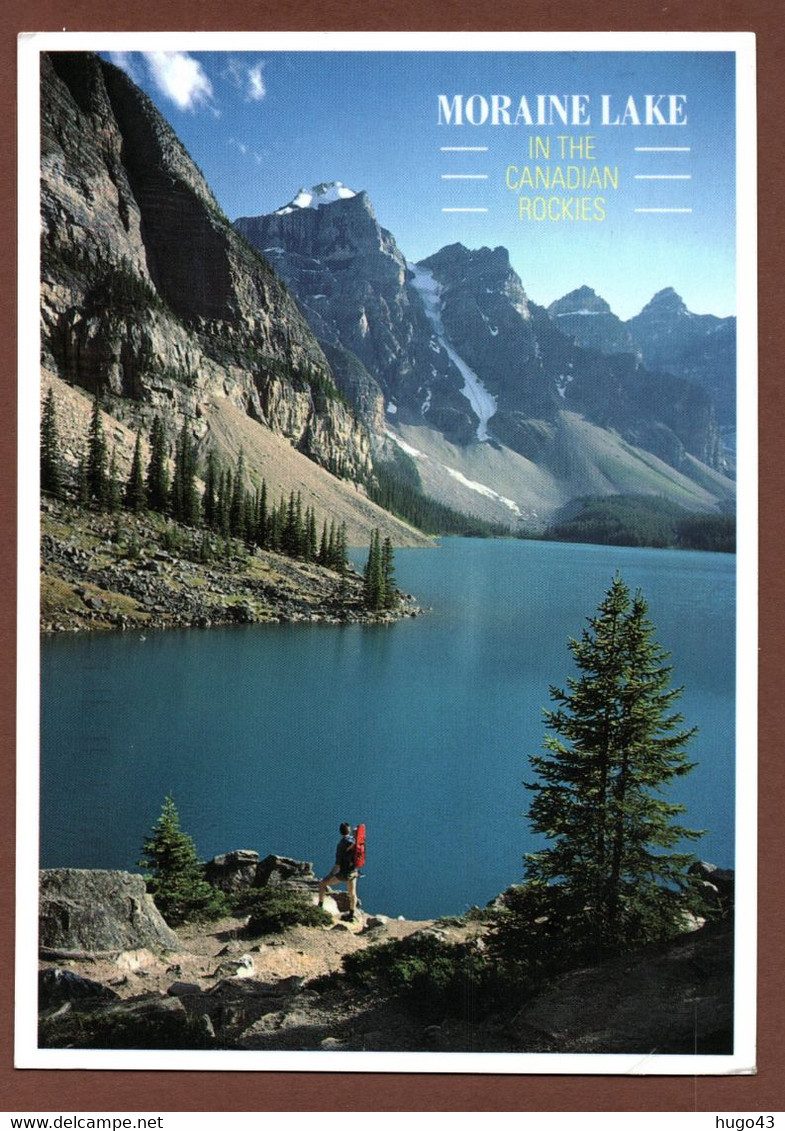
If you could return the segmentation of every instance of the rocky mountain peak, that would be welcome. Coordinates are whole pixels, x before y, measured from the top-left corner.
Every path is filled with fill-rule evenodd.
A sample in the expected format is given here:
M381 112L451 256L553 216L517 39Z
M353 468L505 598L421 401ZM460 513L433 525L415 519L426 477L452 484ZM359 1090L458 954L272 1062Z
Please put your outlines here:
M550 304L548 311L552 317L562 317L574 315L585 315L611 312L610 305L589 286L583 285Z
M722 318L708 314L697 314L690 311L681 296L671 287L666 287L655 294L642 311L627 323L646 367L660 369L694 382L709 391L716 405L719 423L727 428L735 427L736 368L736 326L734 317Z
M422 261L422 265L431 270L438 279L448 285L452 283L463 282L468 283L480 281L501 285L513 272L510 263L508 250L501 246L492 249L485 247L470 250L460 242L446 246L433 255Z
M293 199L286 205L276 210L275 215L285 215L301 209L317 209L340 200L351 199L359 194L348 188L340 181L323 182L309 189L301 188Z
M598 350L605 354L625 353L638 354L630 331L612 311L610 305L589 286L583 285L550 304L548 313L560 330L582 348Z
M648 314L684 315L689 313L686 304L679 294L671 287L666 287L657 292L643 309L638 317Z

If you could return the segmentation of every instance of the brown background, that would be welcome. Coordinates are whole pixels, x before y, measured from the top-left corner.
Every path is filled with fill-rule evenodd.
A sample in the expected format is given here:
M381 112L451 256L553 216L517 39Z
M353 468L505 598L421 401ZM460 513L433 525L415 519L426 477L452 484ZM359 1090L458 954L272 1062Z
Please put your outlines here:
M365 4L352 0L297 0L296 4L225 0L220 5L202 0L69 0L5 0L0 13L0 69L4 112L0 118L0 253L4 283L0 291L0 513L4 536L0 538L0 746L4 768L0 800L0 1111L114 1112L219 1111L712 1111L723 1114L785 1110L785 1053L782 862L783 762L780 737L784 616L779 591L785 545L782 522L784 398L782 262L785 255L785 13L778 0L682 0L646 5L623 0L546 0L538 4L516 1L487 7L481 16L476 0L397 0ZM16 35L23 31L375 30L752 31L758 35L760 359L761 648L760 695L759 1030L758 1075L753 1077L620 1077L355 1074L46 1071L13 1069L13 1015L15 579L16 243Z

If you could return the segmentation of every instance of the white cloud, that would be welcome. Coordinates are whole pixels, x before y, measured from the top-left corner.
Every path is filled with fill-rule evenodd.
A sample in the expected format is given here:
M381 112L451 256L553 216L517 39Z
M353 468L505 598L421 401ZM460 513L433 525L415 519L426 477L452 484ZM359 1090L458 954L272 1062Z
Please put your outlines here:
M264 62L260 61L250 66L243 57L235 56L229 56L226 66L225 75L242 93L246 101L259 101L264 98L267 92L263 72Z
M266 88L263 75L263 63L259 62L256 66L249 68L247 73L248 85L248 92L247 97L252 101L260 101L266 94Z
M145 58L152 77L159 90L182 110L193 110L201 106L211 106L213 98L212 84L198 61L185 52L146 52Z

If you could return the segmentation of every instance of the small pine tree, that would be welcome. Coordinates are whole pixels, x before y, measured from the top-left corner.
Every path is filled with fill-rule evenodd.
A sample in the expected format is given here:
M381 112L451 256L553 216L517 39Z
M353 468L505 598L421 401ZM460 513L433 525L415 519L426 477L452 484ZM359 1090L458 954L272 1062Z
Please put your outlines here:
M187 525L198 526L201 518L201 504L195 482L196 468L196 446L184 421L176 444L174 473L170 490L170 511L176 520Z
M243 451L241 450L238 457L232 493L230 498L229 517L229 524L230 532L233 537L245 538L245 489L244 485L245 475L245 463Z
M115 448L113 446L106 479L106 500L105 504L106 508L110 513L115 514L120 510L122 503L122 492L117 465Z
M147 495L142 464L141 435L137 433L132 463L128 479L125 486L124 499L126 508L134 513L139 513L147 507Z
M89 503L89 489L88 472L87 455L83 452L79 459L77 469L76 496L78 505L82 507L87 507Z
M211 450L208 455L205 479L205 488L202 498L202 513L203 525L211 530L217 528L218 504L217 494L218 492L219 472L217 459L215 452Z
M340 525L336 534L333 557L334 557L334 563L333 568L344 578L349 564L348 549L348 538L346 525L343 521Z
M166 513L169 502L169 476L167 464L167 442L164 427L158 416L153 419L150 435L150 458L148 463L146 484L148 505L152 510L162 513Z
M101 397L98 391L94 398L88 441L87 468L87 486L89 498L102 510L107 505L109 488L107 467L108 461L107 446L101 416Z
M160 815L150 835L143 843L143 856L138 865L147 870L146 879L148 889L161 913L170 925L176 925L190 919L204 919L215 918L226 912L226 901L223 893L205 881L193 839L181 829L179 815L172 797L166 796Z
M328 533L326 518L323 522L321 537L318 552L318 563L323 566L327 566L329 562Z
M53 390L50 388L47 394L42 412L40 434L40 483L41 489L56 498L62 498L64 493L64 479L61 461L60 447Z

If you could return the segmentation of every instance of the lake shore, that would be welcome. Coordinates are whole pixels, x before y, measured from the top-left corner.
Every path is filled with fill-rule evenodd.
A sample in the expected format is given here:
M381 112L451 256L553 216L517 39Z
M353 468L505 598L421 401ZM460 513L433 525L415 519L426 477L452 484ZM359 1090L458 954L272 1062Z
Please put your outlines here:
M270 551L250 551L235 540L221 545L220 552L204 554L200 535L150 515L133 516L127 512L114 516L88 511L46 499L42 507L41 556L41 630L48 633L81 631L211 627L221 625L263 623L386 623L422 613L412 596L402 594L398 609L375 611L364 608L363 578L351 567L342 575L315 562L301 562Z

